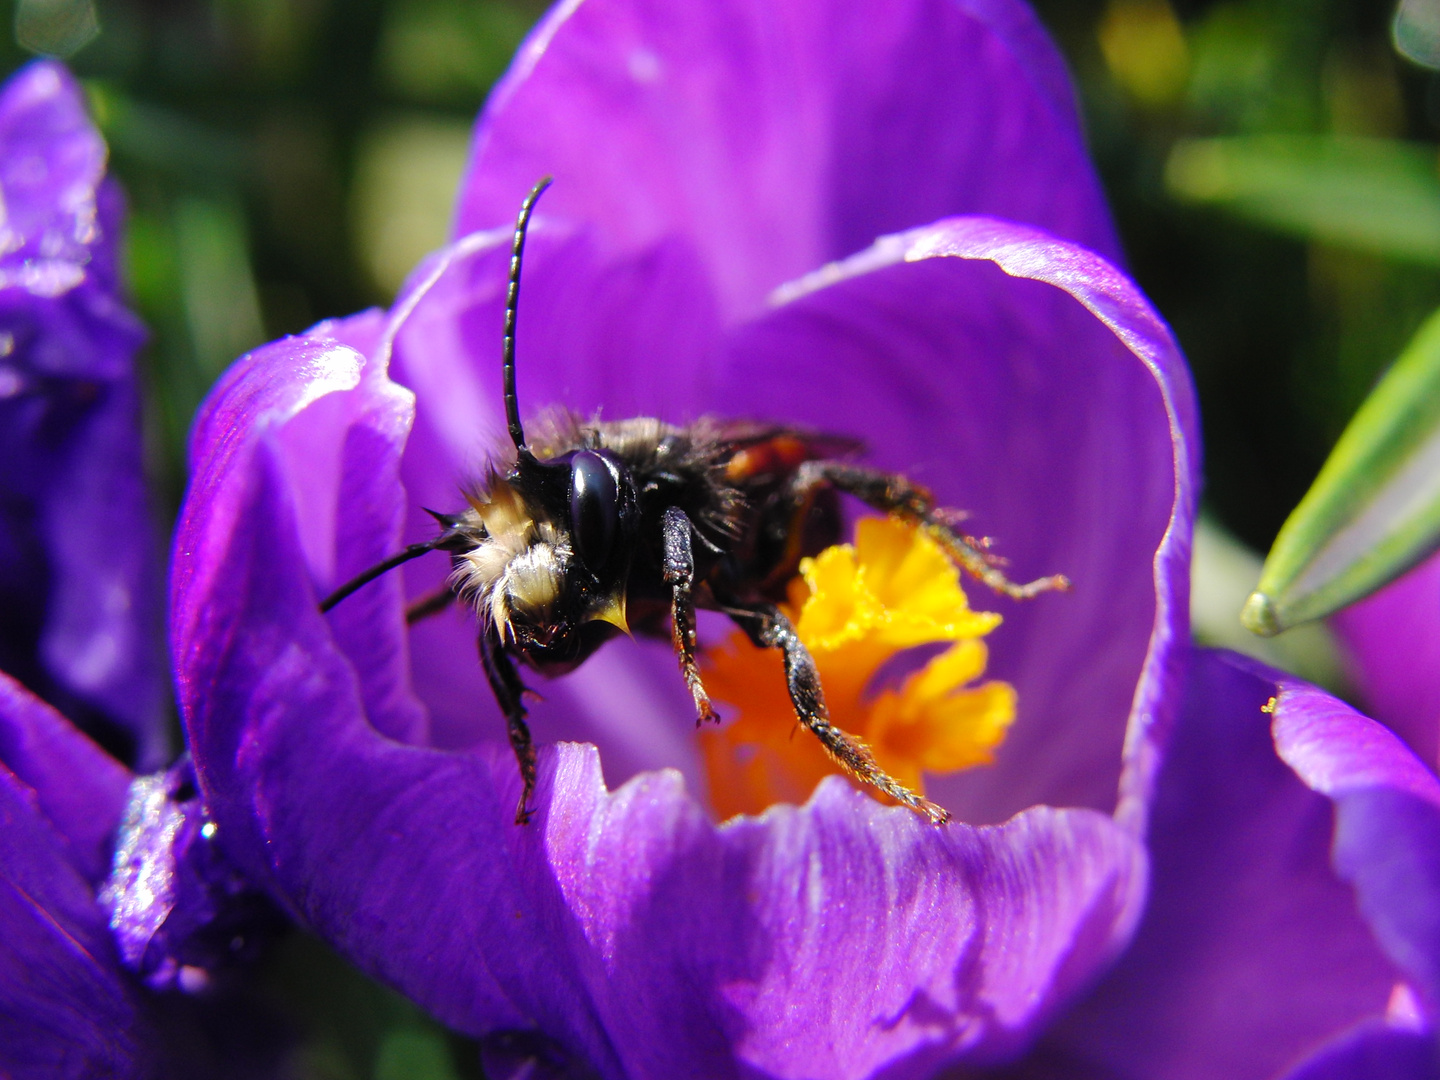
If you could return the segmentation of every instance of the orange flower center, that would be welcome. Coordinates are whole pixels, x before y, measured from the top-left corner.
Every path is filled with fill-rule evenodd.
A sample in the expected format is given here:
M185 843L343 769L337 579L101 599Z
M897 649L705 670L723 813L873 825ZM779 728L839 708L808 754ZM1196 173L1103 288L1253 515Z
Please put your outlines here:
M952 772L990 762L1015 715L1015 688L998 680L970 686L984 671L988 652L981 638L1001 623L999 614L971 611L952 560L924 531L898 519L865 518L858 523L854 545L836 545L803 562L791 589L787 612L817 665L832 723L868 742L881 768L918 793L924 794L924 775ZM739 710L734 722L701 734L712 804L722 820L739 813L756 813L777 802L803 803L824 776L841 771L810 733L798 731L779 652L758 649L737 631L721 647L707 651L701 662L710 696ZM892 686L884 685L884 672L902 652L940 644L949 646Z

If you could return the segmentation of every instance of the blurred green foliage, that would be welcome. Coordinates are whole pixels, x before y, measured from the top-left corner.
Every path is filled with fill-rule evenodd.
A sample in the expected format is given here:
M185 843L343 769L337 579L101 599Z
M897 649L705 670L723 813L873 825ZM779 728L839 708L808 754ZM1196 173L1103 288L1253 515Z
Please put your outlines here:
M1440 77L1395 55L1390 36L1394 5L1373 0L1226 0L1210 3L1158 0L1042 0L1038 6L1073 64L1096 158L1122 233L1132 272L1176 332L1196 375L1205 432L1206 499L1216 520L1258 551L1266 550L1362 398L1440 299L1440 158ZM1146 58L1158 52L1172 58L1163 79L1147 73Z
M1215 518L1255 549L1266 547L1367 389L1440 298L1440 213L1435 141L1440 134L1440 80L1395 55L1390 39L1393 8L1375 0L1039 0L1039 10L1066 51L1135 276L1175 328L1196 372L1206 428L1208 496ZM442 239L473 116L542 6L537 0L9 0L13 32L0 45L0 63L9 70L40 48L65 55L87 84L133 206L129 268L137 303L155 335L148 353L156 469L174 506L183 483L183 442L194 406L224 365L250 345L390 298L415 260Z
M1440 210L1435 140L1440 134L1440 77L1397 57L1391 45L1392 7L1374 0L1041 0L1037 6L1071 60L1092 140L1136 277L1175 328L1197 375L1206 427L1208 497L1217 521L1263 551L1369 386L1440 298ZM543 4L531 0L10 0L12 32L0 45L0 62L8 71L40 48L65 55L87 84L133 206L129 268L137 303L155 335L148 353L156 469L174 506L183 483L183 444L193 407L224 365L250 345L390 298L414 260L442 239L473 116Z
M1168 189L1182 200L1213 203L1268 227L1308 240L1432 266L1440 266L1440 174L1434 149L1421 144L1356 136L1264 134L1177 141L1168 158L1165 176Z
M0 36L0 69L7 73L39 51L63 56L84 81L131 204L127 266L134 299L153 336L145 355L154 472L173 514L183 489L185 442L192 412L229 361L266 340L390 299L413 262L443 240L473 117L518 44L546 6L538 0L10 0L3 7L13 32Z
M403 997L363 977L317 939L294 931L274 948L262 963L260 986L268 1005L279 1011L298 1027L302 1037L289 1062L288 1080L481 1080L478 1051L472 1042L447 1031Z
M1391 38L1395 4L1377 0L1036 0L1073 67L1093 151L1120 228L1132 273L1176 332L1195 374L1204 426L1207 532L1222 542L1197 545L1192 616L1201 640L1263 652L1236 630L1238 610L1228 599L1255 587L1258 558L1211 558L1218 552L1266 551L1361 400L1440 300L1440 156L1440 76L1397 55ZM1343 691L1343 662L1316 627L1305 655L1287 655L1282 662Z
M1204 575L1258 574L1258 563L1220 529L1264 551L1366 392L1440 299L1440 77L1397 56L1391 44L1393 4L1369 0L1035 0L1073 67L1093 149L1123 237L1131 271L1175 330L1194 368L1205 426L1208 520L1199 592L1242 597L1254 580L1204 585ZM226 363L254 344L389 299L416 258L442 240L474 113L543 5L539 0L5 0L11 34L0 34L0 70L8 72L39 51L65 56L85 82L131 204L127 266L136 304L154 334L145 355L153 468L173 514L184 482L184 442L193 409ZM366 982L312 943L300 938L269 965L269 979L305 1026L302 1076L449 1079L473 1067L474 1054L396 998ZM1401 27L1415 53L1432 47L1424 24ZM1334 668L1322 642L1315 671Z

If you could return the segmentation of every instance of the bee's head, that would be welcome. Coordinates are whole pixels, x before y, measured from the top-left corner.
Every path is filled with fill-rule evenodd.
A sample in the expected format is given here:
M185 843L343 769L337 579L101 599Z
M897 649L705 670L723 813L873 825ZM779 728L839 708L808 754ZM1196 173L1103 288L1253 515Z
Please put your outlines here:
M606 451L580 449L543 461L524 451L506 475L493 477L487 491L471 500L486 537L479 545L456 556L455 585L497 629L502 640L512 642L532 663L548 668L574 666L617 629L625 630L625 590L638 520L636 489L627 467Z

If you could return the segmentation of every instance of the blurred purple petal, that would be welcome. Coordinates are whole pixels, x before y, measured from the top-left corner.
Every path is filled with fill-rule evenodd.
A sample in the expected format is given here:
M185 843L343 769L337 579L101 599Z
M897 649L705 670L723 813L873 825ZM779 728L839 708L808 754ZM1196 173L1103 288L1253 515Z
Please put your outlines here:
M93 887L108 871L110 842L123 805L128 774L44 703L0 673L0 929L0 1075L21 1080L58 1077L131 1076L139 1073L144 1031L140 1006L120 967L103 911L95 904Z
M107 913L123 962L152 989L197 991L207 988L215 971L252 960L283 923L265 897L229 864L216 843L217 828L204 812L188 757L167 771L134 779L115 843L113 870L97 898Z
M1309 787L1336 800L1352 793L1378 788L1401 791L1440 808L1440 781L1392 731L1321 690L1285 675L1252 664L1255 674L1273 679L1276 685L1273 729L1277 752Z
M146 1031L139 1005L122 972L104 916L89 885L73 861L72 847L38 808L34 791L0 764L0 928L0 1073L15 1080L80 1080L91 1077L133 1077L141 1075Z
M7 614L0 636L0 667L54 704L120 756L150 767L166 757L155 541L145 495L133 359L144 334L119 297L115 268L120 202L104 175L106 148L86 116L80 91L60 65L40 61L19 72L0 93L0 285L0 602ZM104 557L95 551L93 522L104 522Z
M1273 726L1277 751L1306 785L1335 801L1334 865L1337 872L1355 887L1361 909L1388 955L1418 986L1433 1017L1440 1002L1440 781L1392 731L1313 687L1287 677L1278 677Z
M1285 1076L1287 1080L1432 1080L1440 1075L1440 1066L1437 1062L1433 1035L1426 1032L1398 1029L1372 1021L1343 1036Z
M117 254L123 201L105 174L106 147L86 116L82 93L60 65L42 61L22 70L0 90L0 636L0 1053L0 1074L10 1078L274 1075L283 1032L250 1004L225 991L202 1003L145 995L121 963L113 931L131 931L122 917L109 926L94 889L108 877L131 777L128 770L73 726L72 720L121 759L153 766L167 755L158 614L159 580L143 475L134 357L144 334L119 297ZM213 852L197 814L186 820L205 843L173 830L145 831L127 818L122 831L143 850L149 871L129 898L152 914L149 936L197 973L214 958L205 948L219 934L227 958L234 938L250 934L250 920L213 898L217 879L245 892ZM248 1026L269 1035L262 1052L215 1053L228 1029ZM144 956L127 958L145 971Z
M56 275L67 275L71 268L82 273L97 251L105 250L107 259L113 258L113 237L101 236L96 197L105 175L107 148L87 117L81 91L59 63L41 61L30 65L8 81L0 98L0 187L4 192L4 219L0 226L0 264L8 274L38 274L41 266L54 262Z
M108 872L115 829L121 815L130 778L129 773L45 704L0 672L0 761L17 782L30 789L37 808L66 841L66 849L76 870L92 885L102 880Z
M291 1034L268 1007L228 980L211 985L210 974L240 958L277 925L272 907L249 888L216 850L193 799L173 803L161 783L160 813L123 815L131 776L52 709L0 674L0 991L0 1075L18 1080L221 1077L249 1080L273 1077ZM211 989L202 1000L183 994L147 995L125 967L140 971L152 986ZM95 889L110 873L118 826L128 839L100 904ZM154 787L153 777L136 778L130 794ZM119 956L116 937L132 954ZM125 875L142 862L146 873ZM179 828L165 829L168 816Z
M524 192L543 174L558 179L545 212L594 223L606 248L623 253L676 243L700 266L726 322L755 314L770 289L817 266L862 249L876 237L954 214L987 214L1032 223L1115 258L1119 252L1093 170L1086 156L1063 63L1026 6L1014 0L854 0L850 3L736 0L688 8L681 19L668 7L630 0L592 0L558 6L531 35L481 117L456 216L456 234L506 225Z
M1440 1014L1440 870L1440 806L1398 788L1378 787L1347 792L1337 799L1334 856L1335 870L1355 887L1360 907L1384 950L1422 992L1432 1018Z
M1133 944L1109 976L1045 1038L1031 1075L1165 1077L1169 1080L1218 1077L1262 1080L1283 1072L1355 1024L1383 1016L1400 973L1382 953L1349 888L1336 877L1329 862L1333 814L1328 800L1310 791L1276 755L1265 707L1277 684L1235 657L1201 651L1195 654L1183 713L1158 783L1150 834L1153 865L1149 905Z
M1336 615L1331 621L1354 661L1353 673L1368 713L1397 731L1432 771L1440 767L1440 556L1436 556L1380 592Z

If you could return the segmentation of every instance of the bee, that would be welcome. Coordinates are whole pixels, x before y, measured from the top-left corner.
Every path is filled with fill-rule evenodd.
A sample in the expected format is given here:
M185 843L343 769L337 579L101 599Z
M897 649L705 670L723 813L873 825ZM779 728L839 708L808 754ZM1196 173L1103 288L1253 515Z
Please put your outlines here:
M643 417L610 422L557 413L531 443L522 425L516 391L515 342L523 250L530 218L547 176L523 200L514 232L504 318L501 377L510 448L467 495L467 507L455 515L430 511L441 531L354 577L321 602L322 613L388 570L434 550L449 553L453 567L445 589L414 604L406 615L411 623L458 600L478 614L480 661L507 724L523 785L514 821L530 821L537 766L517 661L546 677L568 673L622 631L669 638L697 711L697 725L718 720L697 665L696 610L722 611L757 647L780 650L794 715L846 772L940 825L949 814L882 771L866 744L831 724L814 661L780 605L802 560L839 541L843 523L838 497L843 493L925 529L962 569L999 593L1021 599L1069 585L1061 574L1018 585L1007 578L987 543L956 531L963 514L938 506L928 490L902 476L854 464L858 441L786 425L707 417L683 426Z

